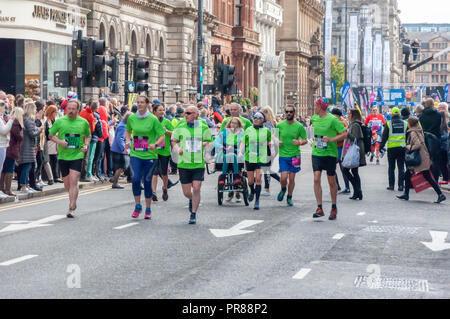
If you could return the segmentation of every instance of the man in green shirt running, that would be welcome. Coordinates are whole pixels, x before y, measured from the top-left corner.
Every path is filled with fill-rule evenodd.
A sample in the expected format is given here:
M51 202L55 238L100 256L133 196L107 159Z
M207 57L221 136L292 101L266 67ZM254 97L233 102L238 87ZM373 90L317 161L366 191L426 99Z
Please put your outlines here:
M204 151L205 147L209 146L213 140L208 126L198 120L199 114L198 109L194 106L188 106L185 111L185 115L186 121L179 123L173 132L172 137L172 155L178 154L178 165L180 181L184 196L189 199L189 210L191 214L189 224L196 224L196 214L199 206L200 200L202 182L204 179L205 166Z
M335 220L337 216L337 193L336 172L337 156L338 158L337 142L345 139L347 135L346 129L339 119L327 112L328 102L327 98L321 98L315 102L314 110L316 114L310 119L314 129L314 142L312 152L312 163L314 174L314 191L318 207L316 211L313 215L313 218L324 217L322 205L322 197L321 176L322 170L326 170L332 202L332 207L329 220Z
M70 100L67 106L67 115L56 120L49 131L49 138L58 145L58 158L64 184L66 190L69 194L69 198L70 202L69 211L67 215L68 218L73 218L73 213L76 208L76 203L79 191L78 182L81 171L82 161L87 150L91 139L90 127L88 121L78 115L81 105L79 101L75 100Z
M300 146L307 144L307 134L303 125L299 122L295 120L295 109L293 105L289 105L284 108L286 119L276 125L279 135L279 171L281 175L280 183L281 185L281 190L277 197L278 201L282 201L287 189L288 191L287 202L289 206L293 206L292 197L295 185L295 176L301 169L301 161Z

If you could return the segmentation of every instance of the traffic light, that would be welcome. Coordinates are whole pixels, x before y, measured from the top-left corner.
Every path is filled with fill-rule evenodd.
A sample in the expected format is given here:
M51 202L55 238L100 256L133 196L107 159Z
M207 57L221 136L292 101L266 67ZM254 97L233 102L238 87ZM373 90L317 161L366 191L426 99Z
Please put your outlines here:
M149 61L141 59L134 59L133 64L133 77L136 89L135 88L136 93L145 92L149 90L150 86L147 82L147 81L149 77L149 73L144 70L149 68Z
M222 78L222 82L223 92L226 94L233 94L233 89L235 78L235 74L234 76L235 71L235 67L231 65L223 65Z
M111 71L106 72L108 80L109 79L111 79L111 83L110 88L111 93L115 93L115 94L119 93L118 80L119 82L119 59L115 53L111 53L112 57L112 59L110 60L106 60L105 62L107 66L111 68Z
M222 91L222 82L223 76L222 78L223 65L221 64L216 64L214 67L214 89L217 91Z
M91 38L88 40L87 57L86 65L87 67L87 72L89 72L93 85L97 87L107 87L107 81L105 73L106 61L104 56L106 49L105 45L105 41L101 40L95 40Z

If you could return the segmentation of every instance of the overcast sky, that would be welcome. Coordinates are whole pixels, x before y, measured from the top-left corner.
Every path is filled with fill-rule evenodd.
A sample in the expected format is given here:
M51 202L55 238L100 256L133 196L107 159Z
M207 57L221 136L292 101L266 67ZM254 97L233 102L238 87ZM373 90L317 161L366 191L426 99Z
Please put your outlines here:
M398 0L398 7L401 12L400 17L402 23L450 23L450 0Z

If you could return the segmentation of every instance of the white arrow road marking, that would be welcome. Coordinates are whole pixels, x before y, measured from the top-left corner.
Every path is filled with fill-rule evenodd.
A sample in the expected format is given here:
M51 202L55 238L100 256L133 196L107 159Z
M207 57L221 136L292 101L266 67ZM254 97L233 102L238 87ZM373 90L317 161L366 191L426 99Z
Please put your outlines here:
M113 228L117 230L118 230L133 226L139 224L138 222L133 222L135 223L131 223L116 227Z
M343 238L345 235L346 234L340 233L339 233L335 235L334 234L333 239L334 239L338 240Z
M366 214L366 212L361 212L356 215L361 216L362 216Z
M25 255L25 256L17 258L7 261L0 263L0 266L7 266L24 261L38 256L39 255Z
M250 233L255 232L251 230L242 230L243 228L247 228L249 227L263 222L263 220L244 220L238 224L228 229L210 229L211 232L214 236L219 237L226 237L233 236Z
M312 270L309 268L302 268L298 273L293 276L293 279L301 280L302 279Z
M420 242L423 244L427 247L433 251L441 251L445 250L450 249L450 243L446 243L445 241L448 234L448 232L434 231L430 231L430 234L432 238L432 242Z
M370 223L377 223L379 222L375 220L373 221L367 221Z
M15 231L28 229L40 227L51 226L54 224L47 224L47 223L55 221L62 219L67 217L64 215L53 215L42 219L30 222L22 221L19 225L18 221L14 221L14 224L12 224L0 230L0 233L5 232Z

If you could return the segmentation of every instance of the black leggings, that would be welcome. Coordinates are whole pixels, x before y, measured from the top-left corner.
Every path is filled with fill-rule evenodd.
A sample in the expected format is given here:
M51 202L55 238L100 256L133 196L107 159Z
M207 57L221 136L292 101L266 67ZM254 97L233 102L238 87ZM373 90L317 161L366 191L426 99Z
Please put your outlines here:
M280 182L280 176L278 174L270 172L272 173L268 174L270 173L264 173L264 177L265 189L269 189L270 187L270 179L273 178L279 182Z
M358 170L358 166L357 168L353 168L351 169L343 167L343 172L344 174L348 179L352 185L354 190L355 194L362 192L361 185L361 181Z
M443 178L443 181L449 181L449 172L448 155L448 151L446 150L441 150L440 153L440 170L442 174Z
M442 195L442 191L440 190L439 186L435 180L431 175L429 170L421 172L424 177L430 184L438 195ZM411 176L412 176L411 172L408 168L405 173L405 193L409 195L409 189L413 188L411 181Z
M49 161L52 171L54 181L55 180L59 178L60 178L61 175L59 173L59 166L57 156L57 154L49 154Z

